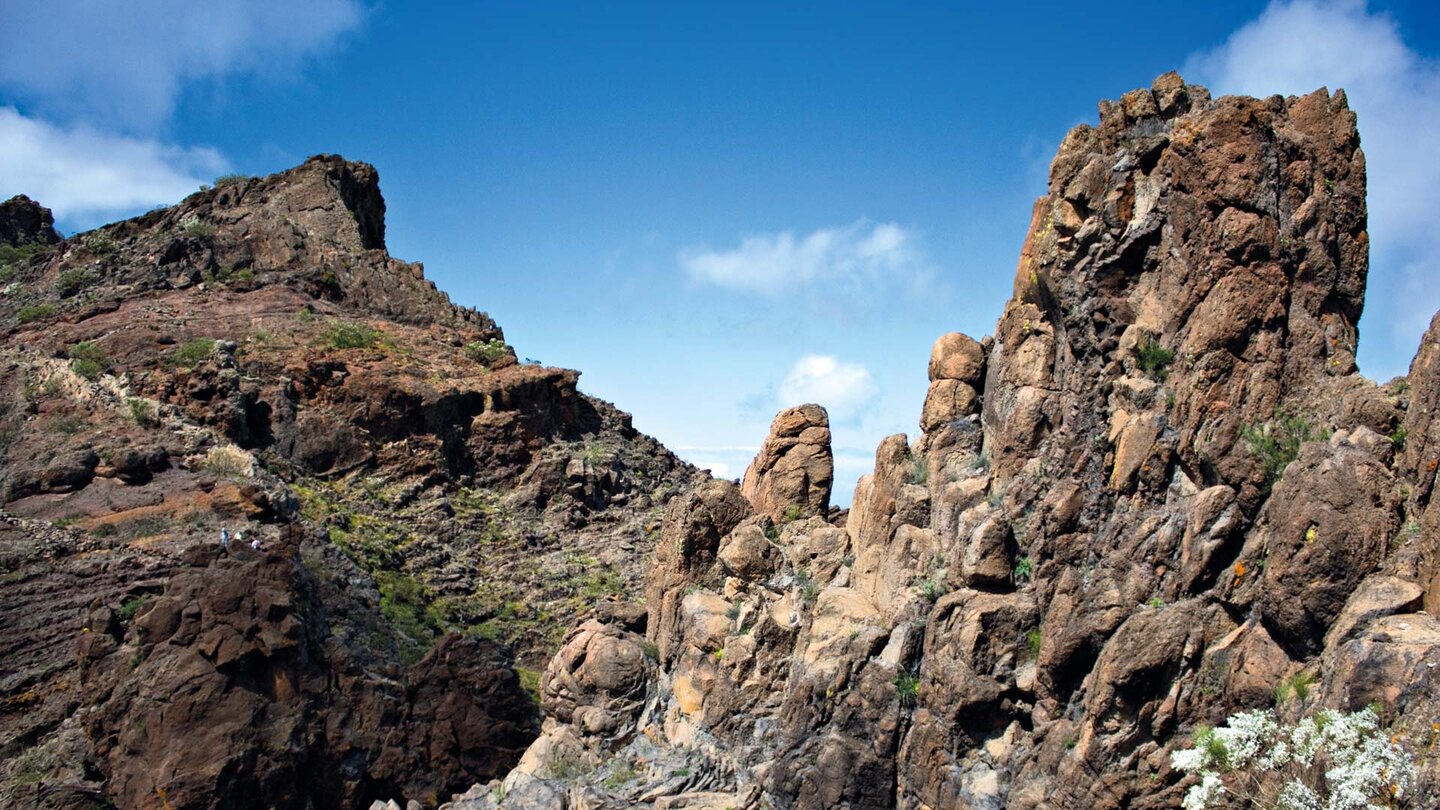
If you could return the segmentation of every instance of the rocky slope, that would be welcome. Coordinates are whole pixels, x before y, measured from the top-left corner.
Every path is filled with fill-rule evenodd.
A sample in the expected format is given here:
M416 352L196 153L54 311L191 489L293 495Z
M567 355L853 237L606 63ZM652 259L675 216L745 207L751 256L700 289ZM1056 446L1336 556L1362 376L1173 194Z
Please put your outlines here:
M22 196L0 206L0 674L0 805L30 807L355 807L394 794L433 803L472 783L505 773L535 734L532 671L556 652L565 629L594 603L638 587L666 502L691 487L692 470L631 426L627 415L578 391L576 372L519 362L497 325L483 313L452 305L414 265L389 257L384 244L384 206L374 168L323 155L271 178L226 178L175 206L61 241L48 211ZM221 553L220 529L246 536Z
M1427 335L1408 377L1379 386L1358 375L1354 359L1367 270L1365 167L1354 116L1341 92L1286 98L1217 98L1173 73L1100 108L1100 126L1077 126L1062 143L1021 252L1013 293L991 338L945 335L935 344L918 436L886 438L844 519L828 516L828 432L816 407L781 414L743 486L711 481L669 505L642 607L599 612L571 631L541 680L545 730L506 779L475 786L451 808L887 808L1176 808L1190 781L1171 767L1169 753L1237 710L1283 702L1351 709L1376 704L1391 735L1415 754L1423 777L1405 800L1428 808L1436 798L1440 623L1428 613L1440 603L1440 514L1433 495L1440 458L1440 317Z

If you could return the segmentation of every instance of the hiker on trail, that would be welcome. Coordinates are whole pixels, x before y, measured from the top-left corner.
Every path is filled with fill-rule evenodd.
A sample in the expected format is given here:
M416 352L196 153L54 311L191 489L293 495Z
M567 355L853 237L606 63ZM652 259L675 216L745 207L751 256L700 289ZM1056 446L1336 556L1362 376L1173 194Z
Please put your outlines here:
M220 539L222 548L222 551L228 552L230 538L228 528L222 528L220 535Z
M255 537L251 542L251 547L253 551L259 552L261 549L261 545L259 537Z

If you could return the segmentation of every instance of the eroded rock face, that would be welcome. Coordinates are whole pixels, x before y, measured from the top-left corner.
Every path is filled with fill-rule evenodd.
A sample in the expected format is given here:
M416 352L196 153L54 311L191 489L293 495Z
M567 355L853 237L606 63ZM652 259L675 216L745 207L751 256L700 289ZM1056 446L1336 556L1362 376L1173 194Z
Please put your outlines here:
M1364 165L1354 118L1342 92L1273 99L1219 98L1170 74L1101 107L1099 126L1077 126L1062 143L1022 252L1013 294L991 339L945 334L932 350L920 435L885 438L841 528L817 518L775 526L775 502L754 497L759 476L746 478L753 516L723 486L671 509L646 590L659 664L637 720L599 739L570 723L547 732L554 745L531 747L537 763L552 760L561 742L596 768L593 776L528 776L580 806L624 806L625 796L672 797L677 805L719 792L731 807L1161 808L1178 806L1189 783L1169 762L1199 724L1221 724L1235 711L1274 705L1279 683L1312 684L1302 707L1356 708L1376 698L1392 709L1408 745L1424 747L1440 709L1426 693L1440 649L1429 617L1414 611L1435 601L1440 513L1430 500L1439 461L1440 339L1428 334L1408 380L1379 387L1355 373L1354 351L1367 267ZM681 781L637 772L639 788L611 791L617 768L659 756L696 775ZM454 807L525 806L496 795ZM822 544L841 562L820 566Z
M828 414L820 405L808 404L781 411L774 419L770 433L757 456L747 469L742 482L742 493L758 513L781 519L826 514L834 475Z
M0 245L18 246L34 244L49 245L60 241L60 236L54 227L54 218L52 212L24 195L18 195L0 204Z
M148 807L160 797L175 807L229 807L237 794L258 805L281 806L303 797L317 806L350 807L384 795L443 796L512 766L535 733L533 707L502 650L489 641L451 636L407 672L381 661L367 662L326 636L325 608L290 544L256 553L219 554L219 548L195 548L159 593L115 610L102 606L90 614L77 641L80 687L98 699L82 721L105 779L103 794L117 807Z
M566 630L597 601L639 591L666 504L689 491L695 471L632 426L628 415L579 391L579 372L521 361L487 314L452 304L414 264L388 255L378 174L372 166L323 155L269 178L226 178L173 206L61 240L44 208L20 198L0 206L0 262L7 282L0 303L0 762L0 805L77 808L94 799L115 807L364 806L380 798L433 806L456 791L509 770L538 732L534 707L512 667L541 668L561 646ZM242 555L253 541L281 555L265 563L233 557L199 563L193 554L215 556L222 528Z

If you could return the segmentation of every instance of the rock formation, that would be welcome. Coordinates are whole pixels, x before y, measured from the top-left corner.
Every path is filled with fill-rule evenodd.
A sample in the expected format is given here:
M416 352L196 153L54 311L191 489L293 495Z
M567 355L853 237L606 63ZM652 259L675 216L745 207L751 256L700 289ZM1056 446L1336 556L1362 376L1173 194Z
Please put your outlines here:
M841 527L815 515L781 523L775 510L804 491L792 483L778 500L761 487L780 454L781 419L739 490L713 481L670 503L647 583L645 632L654 666L630 655L623 706L593 731L564 708L613 699L578 655L556 657L545 677L568 690L543 696L551 721L510 776L457 797L453 810L499 807L1175 808L1194 778L1172 769L1169 754L1235 711L1289 701L1352 710L1376 701L1393 736L1416 752L1422 779L1409 797L1424 805L1440 784L1433 754L1440 627L1421 607L1436 604L1439 527L1431 496L1440 459L1440 319L1425 339L1409 377L1380 387L1357 374L1354 356L1367 269L1364 158L1344 93L1217 99L1173 73L1100 108L1099 126L1077 126L1061 145L1020 255L1013 294L991 339L943 335L933 349L919 436L886 438ZM640 647L636 629L595 617L578 632ZM1301 698L1280 683L1315 684Z
M769 515L776 520L783 519L789 512L791 517L827 514L834 473L828 415L824 408L814 403L782 410L774 419L770 432L759 453L746 470L742 483L742 493L758 513Z
M273 177L228 179L169 208L59 241L49 212L23 197L0 206L0 754L0 805L33 807L354 807L399 794L432 806L456 791L507 772L536 734L535 670L558 651L570 625L596 602L639 587L664 504L687 490L694 471L631 426L628 415L577 390L578 372L519 362L498 326L484 313L452 305L414 265L388 256L377 173L367 165L323 155ZM228 555L219 553L222 527L236 536Z
M48 245L60 242L60 236L54 227L54 220L52 212L24 195L18 195L0 204L0 245L16 248L32 245Z
M0 527L0 799L27 807L250 806L516 808L1175 808L1195 778L1172 768L1170 754L1242 708L1379 708L1391 738L1414 752L1421 778L1404 799L1422 807L1439 793L1440 541L1440 315L1405 377L1379 386L1358 375L1354 358L1367 266L1364 158L1344 93L1217 99L1173 73L1100 108L1099 126L1077 126L1062 143L1021 251L1013 293L991 338L944 334L933 347L918 435L885 438L847 513L828 509L833 472L827 415L816 405L782 411L741 485L697 477L613 409L578 392L575 372L520 363L488 316L456 307L384 248L383 206L373 168L324 156L276 177L225 183L165 210L51 245L33 225L0 258L11 284L0 301L0 480L7 510ZM498 637L527 662L550 661L533 685L545 717L538 729ZM262 551L216 548L221 525L262 538Z

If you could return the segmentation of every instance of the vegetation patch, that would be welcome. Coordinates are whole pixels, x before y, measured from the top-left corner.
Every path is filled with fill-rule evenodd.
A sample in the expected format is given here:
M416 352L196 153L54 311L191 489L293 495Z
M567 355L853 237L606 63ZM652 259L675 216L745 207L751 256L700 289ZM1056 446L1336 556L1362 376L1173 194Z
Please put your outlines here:
M342 350L355 349L373 349L380 343L382 335L380 331L364 324L349 322L337 322L330 327L326 337L328 344L333 348Z
M32 322L38 320L51 318L58 313L58 306L48 302L34 305L28 305L19 309L17 313L17 319L21 324Z
M149 594L142 594L127 598L116 611L116 615L123 621L129 621L134 617L149 598Z
M110 360L107 352L92 341L83 341L70 345L67 349L71 369L77 374L90 380L96 380L110 368Z
M900 704L904 708L908 709L914 707L918 701L918 697L920 682L917 671L909 669L901 669L896 675L893 681Z
M1279 718L1269 710L1244 711L1231 716L1224 725L1213 728L1201 726L1194 734L1193 747L1172 752L1171 767L1199 778L1187 791L1182 805L1187 808L1233 807L1235 798L1248 807L1275 808L1372 808L1409 806L1416 785L1417 771L1412 754L1382 725L1376 712L1369 708L1348 714L1326 709L1292 722Z
M1013 570L1013 578L1017 583L1029 581L1032 578L1034 569L1033 561L1027 556L1019 558Z
M153 425L158 422L158 407L152 400L131 397L126 400L127 407L132 420L138 425L144 427Z
M927 483L929 470L924 456L912 454L908 456L908 479L910 484L923 485Z
M0 245L0 268L15 267L27 262L42 249L42 245L32 243L17 246L7 245Z
M93 231L82 237L81 242L85 249L97 255L103 255L112 253L118 250L118 245L109 235L102 231Z
M1303 417L1292 414L1281 414L1276 419L1259 426L1249 426L1242 428L1241 435L1260 465L1263 475L1262 489L1267 494L1289 464L1297 458L1301 447L1304 443L1324 439L1324 434Z
M190 369L196 367L211 356L214 351L216 340L208 338L195 338L182 344L167 354L165 360L165 365L171 368L181 368Z
M1174 359L1175 353L1171 350L1167 349L1151 337L1146 336L1134 349L1134 355L1137 367L1144 373L1158 381L1164 382L1168 376L1168 370Z
M234 445L223 445L210 449L206 454L203 464L205 470L211 474L221 478L244 478L252 475L254 462L250 454Z
M215 229L212 224L202 221L197 214L192 213L181 220L179 224L181 229L186 235L199 240L210 240L215 234Z
M466 344L464 348L464 354L469 359L487 366L491 366L509 356L511 351L501 339L491 339L486 341L477 341Z
M1028 630L1025 637L1026 646L1031 658L1038 659L1042 645L1043 639L1042 630L1038 627Z
M63 298L72 297L98 280L98 275L88 268L69 268L59 273L53 286L57 293Z

